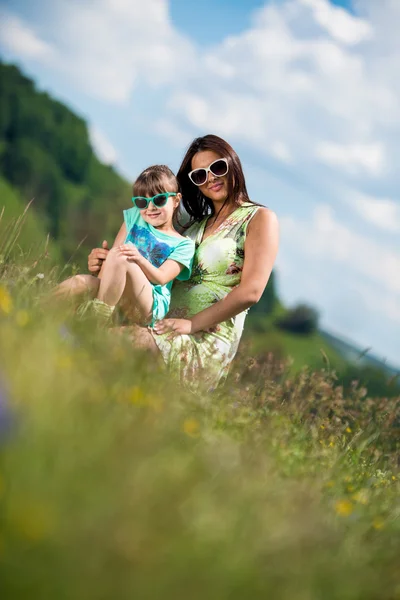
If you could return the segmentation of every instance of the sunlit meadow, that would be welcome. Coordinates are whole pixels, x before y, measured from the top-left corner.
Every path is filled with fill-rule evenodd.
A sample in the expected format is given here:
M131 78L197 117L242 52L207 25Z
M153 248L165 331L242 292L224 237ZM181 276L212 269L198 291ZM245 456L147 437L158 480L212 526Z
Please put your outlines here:
M135 353L130 342L95 323L76 319L71 307L54 305L47 295L56 281L71 272L71 266L62 270L50 266L45 243L29 255L19 253L17 240L22 220L0 233L0 578L1 599L101 599L150 598L312 600L393 600L400 597L400 514L398 468L400 441L400 398L372 398L356 383L345 398L328 363L317 373L306 368L293 376L285 363L270 355L250 357L244 347L224 387L208 395L185 392L150 355Z

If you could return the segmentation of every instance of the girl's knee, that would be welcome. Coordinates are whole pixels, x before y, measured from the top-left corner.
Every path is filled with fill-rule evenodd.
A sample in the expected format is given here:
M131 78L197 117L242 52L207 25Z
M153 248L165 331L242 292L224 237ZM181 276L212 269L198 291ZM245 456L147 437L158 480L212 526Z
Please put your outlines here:
M104 268L108 268L112 267L114 268L117 266L126 265L127 261L126 257L121 254L120 254L118 250L114 248L110 250L105 260L104 267Z

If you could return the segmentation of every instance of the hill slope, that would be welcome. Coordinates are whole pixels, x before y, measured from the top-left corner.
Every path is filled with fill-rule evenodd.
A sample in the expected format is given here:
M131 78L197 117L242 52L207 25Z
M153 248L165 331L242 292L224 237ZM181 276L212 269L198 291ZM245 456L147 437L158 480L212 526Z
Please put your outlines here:
M8 192L7 213L14 214L21 206L21 202L15 200L17 194L26 203L34 197L33 209L40 231L49 232L59 247L64 261L75 253L75 261L85 264L87 248L102 242L103 236L113 237L121 223L121 210L129 204L130 191L129 186L111 167L101 164L91 148L86 122L61 103L51 98L48 94L38 91L33 82L22 74L17 67L0 63L0 174L18 193L13 197ZM86 244L77 250L84 238ZM6 203L0 196L1 207Z

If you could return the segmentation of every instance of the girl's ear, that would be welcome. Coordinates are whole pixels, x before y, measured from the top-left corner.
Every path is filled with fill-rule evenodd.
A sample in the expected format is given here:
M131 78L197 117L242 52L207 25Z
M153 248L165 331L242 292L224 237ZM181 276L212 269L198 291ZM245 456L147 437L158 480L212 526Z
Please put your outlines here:
M182 197L181 193L177 193L177 195L173 197L174 211L173 211L175 216L179 208L179 206L181 202Z

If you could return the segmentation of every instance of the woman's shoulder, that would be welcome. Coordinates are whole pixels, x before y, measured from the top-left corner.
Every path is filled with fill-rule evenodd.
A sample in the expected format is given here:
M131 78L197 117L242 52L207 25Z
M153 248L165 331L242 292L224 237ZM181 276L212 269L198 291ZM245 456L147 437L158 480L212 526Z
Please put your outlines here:
M278 219L277 215L274 211L267 207L262 205L252 205L258 208L254 211L253 215L249 223L248 230L250 232L257 229L257 230L274 229L278 228Z
M184 231L183 233L184 237L188 239L195 240L199 231L200 228L206 219L207 218L205 218L198 221L195 221L188 226Z
M275 212L271 209L270 208L263 205L253 203L251 204L254 208L254 218L257 218L258 220L267 219L277 219L277 216Z

